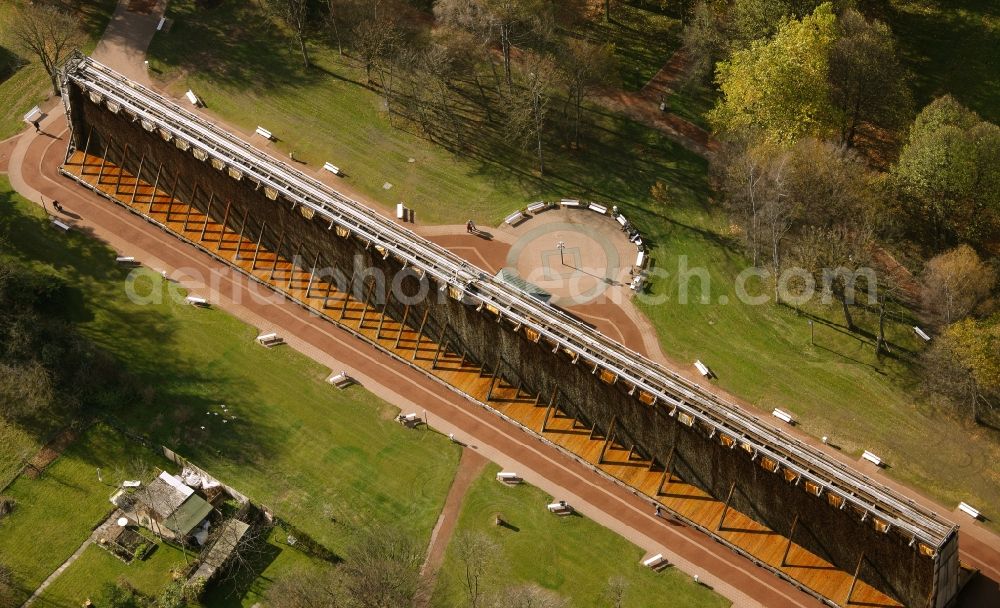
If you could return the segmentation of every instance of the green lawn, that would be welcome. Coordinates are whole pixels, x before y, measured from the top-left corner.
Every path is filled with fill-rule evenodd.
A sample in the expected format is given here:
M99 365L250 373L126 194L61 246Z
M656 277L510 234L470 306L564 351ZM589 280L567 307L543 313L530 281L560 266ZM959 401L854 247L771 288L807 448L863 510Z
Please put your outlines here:
M23 115L30 108L48 98L52 94L50 80L38 60L19 50L7 24L11 22L18 6L24 4L25 0L6 0L0 3L0 141L24 128ZM117 0L57 0L57 4L77 12L81 28L89 41L84 49L88 53L92 51L117 5ZM11 73L16 66L20 67Z
M872 12L890 24L898 40L904 63L912 73L918 109L937 97L949 93L990 121L1000 124L1000 17L995 0L880 0L871 6Z
M497 483L495 477L498 467L491 464L469 489L433 595L432 606L441 608L468 605L463 586L464 565L458 557L454 539L466 531L486 534L501 548L496 575L486 582L492 590L520 583L534 583L569 598L574 608L609 606L609 602L601 597L608 580L613 577L622 577L628 584L623 608L640 608L649 606L682 608L728 606L728 601L693 582L690 577L672 569L656 573L639 565L643 551L620 536L584 517L576 516L560 518L552 515L544 508L553 498L536 488L525 484L512 487ZM494 526L494 518L499 513L509 527Z
M315 166L329 159L346 168L350 185L379 204L390 206L403 199L416 209L420 221L456 223L469 217L495 225L509 212L539 198L580 197L618 204L643 233L652 250L652 263L670 274L652 280L651 293L675 295L679 258L686 255L688 267L705 267L712 278L711 304L669 302L640 305L655 326L665 351L679 362L704 359L719 376L717 384L768 411L777 404L797 414L804 429L818 436L826 435L854 457L867 448L885 456L889 474L952 506L961 500L1000 505L1000 472L989 464L1000 459L1000 445L994 436L924 404L916 395L917 379L908 360L920 349L905 314L889 323L888 334L900 359L876 360L870 340L844 332L838 307L811 307L817 318L817 345L810 346L807 319L784 307L742 305L735 296L734 278L748 265L723 213L710 198L706 162L651 129L614 115L591 110L588 117L593 123L581 152L552 148L548 173L543 178L533 174L530 156L452 155L436 145L390 125L377 95L356 83L360 71L330 52L317 47L314 54L320 67L305 73L277 29L263 26L251 5L223 1L216 10L193 10L190 0L180 0L171 6L178 20L172 32L154 39L154 62L175 94L191 86L208 100L210 110L249 131L263 123L282 138L281 144ZM649 188L657 179L669 184L670 200L665 205L650 199ZM860 326L873 331L875 320L856 310ZM698 93L678 104L698 108ZM386 180L396 185L390 192L381 188ZM718 304L720 294L730 299L727 305Z
M120 357L128 369L151 387L144 401L126 411L110 412L120 423L178 451L336 551L355 527L371 521L406 522L405 530L421 543L426 542L440 511L457 464L459 448L435 432L406 430L391 420L398 410L359 387L338 391L322 381L329 371L289 348L263 349L253 343L256 330L217 310L199 310L165 298L160 304L134 305L126 296L126 271L114 264L114 252L80 232L55 236L41 217L41 210L9 192L9 184L0 177L0 226L6 238L5 254L59 272L76 291L68 301L85 335ZM135 285L162 293L166 288L160 276L143 269ZM237 420L224 423L220 414L222 403ZM77 538L67 535L65 543L79 545Z
M115 470L140 460L151 466L163 466L166 462L147 449L123 439L118 433L103 425L92 428L74 443L37 480L22 476L7 490L6 495L15 499L16 505L12 514L0 521L0 557L13 570L20 597L24 599L84 542L94 528L114 508L108 500L120 479L115 479ZM96 467L102 468L103 482L98 481Z

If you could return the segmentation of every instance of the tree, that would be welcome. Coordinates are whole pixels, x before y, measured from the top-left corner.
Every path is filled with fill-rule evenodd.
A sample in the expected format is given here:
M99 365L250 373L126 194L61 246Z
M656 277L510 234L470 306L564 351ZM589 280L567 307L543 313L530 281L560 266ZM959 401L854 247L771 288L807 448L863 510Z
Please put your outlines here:
M360 20L354 28L352 34L355 46L365 66L367 82L372 83L372 70L380 61L389 57L394 51L397 43L400 39L400 34L395 19L385 13L375 10L371 15Z
M58 70L70 52L84 44L85 39L79 27L77 18L52 6L39 3L29 3L18 10L17 14L10 24L12 35L24 51L37 57L50 78L54 95L59 96Z
M977 114L965 108L950 96L944 96L934 101L921 111L912 126L897 163L892 170L892 177L912 216L912 225L928 236L934 250L962 241L978 246L995 240L1000 233L1000 127L980 119Z
M606 600L610 608L623 608L629 584L628 580L621 576L613 576L608 579L602 594L602 599Z
M559 75L551 57L546 55L533 55L528 59L526 84L522 92L509 100L507 130L512 141L519 141L526 146L535 145L539 174L545 174L545 161L543 144L548 124L549 109L554 89L558 84Z
M305 69L311 67L311 63L306 41L307 34L310 23L309 0L266 0L270 11L280 19L292 32L301 53Z
M344 608L348 606L344 590L343 580L336 570L331 568L320 571L296 572L277 579L268 589L266 596L267 601L266 605L270 608Z
M569 602L554 592L542 588L536 584L524 584L505 589L495 595L490 608L569 608Z
M840 111L840 139L849 146L853 145L859 125L867 123L881 128L894 129L900 126L910 113L911 101L905 73L897 57L894 40L888 26L878 20L868 21L855 9L848 9L838 18L839 36L830 49L829 74L832 101Z
M462 583L471 608L481 608L487 587L493 582L490 575L494 573L500 558L500 546L484 533L464 531L454 540L458 558L462 566Z
M353 604L362 608L397 608L410 605L420 586L419 570L424 556L419 547L407 536L394 529L375 525L358 532L347 549L345 562L342 566L345 576L344 590Z
M558 56L558 66L567 89L567 96L573 108L572 128L574 145L579 148L582 105L586 97L597 88L610 83L617 73L617 67L612 48L608 45L597 45L571 37L565 44Z
M836 19L828 2L800 21L789 21L782 24L772 40L756 40L747 49L734 52L730 60L718 63L716 78L723 95L708 115L716 131L725 132L750 131L765 141L787 145L805 136L825 137L831 133L839 122L839 113L831 101L828 80L830 48L836 39Z
M984 300L989 296L997 280L996 271L981 260L975 250L966 244L936 256L926 263L923 278L923 296L925 304L938 323L947 325L966 317Z
M957 407L968 412L975 422L996 427L997 408L1000 403L1000 317L996 316L980 321L964 319L948 327L922 356L924 384L928 391L946 397Z
M0 608L14 608L19 604L15 599L16 586L12 570L4 564L0 562Z
M824 303L834 298L841 304L846 326L851 331L857 330L850 308L854 304L859 290L866 289L869 295L869 304L876 305L878 278L869 263L874 240L872 233L868 227L862 224L841 224L831 227L809 226L798 240L797 254L799 262L812 274L817 285L821 286Z
M687 54L689 65L685 79L687 84L706 81L711 74L716 64L726 53L728 42L726 31L727 25L724 4L707 0L700 0L692 9L689 23L683 29L681 38L683 51Z

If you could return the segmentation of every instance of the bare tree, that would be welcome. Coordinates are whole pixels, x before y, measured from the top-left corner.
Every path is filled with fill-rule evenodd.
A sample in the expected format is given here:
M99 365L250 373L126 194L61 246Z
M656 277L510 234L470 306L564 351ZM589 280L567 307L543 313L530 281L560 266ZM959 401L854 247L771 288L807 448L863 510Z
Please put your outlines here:
M579 147L582 105L586 97L597 88L610 83L618 71L612 49L607 45L597 45L571 37L561 51L558 57L560 70L567 88L567 99L571 102L574 114L573 123L573 141L575 146Z
M15 600L15 595L16 587L12 570L4 564L0 563L0 608L13 608L18 604Z
M491 608L569 608L570 604L565 598L551 591L542 588L536 584L524 584L505 589L495 594L493 601L490 605Z
M626 595L629 583L624 577L615 575L609 578L604 587L602 599L606 601L611 608L623 608Z
M494 574L499 564L501 550L498 544L485 534L481 532L464 531L454 540L458 558L463 568L463 581L470 608L480 608L484 602L484 597L488 586L494 581L490 574Z
M342 578L334 568L318 571L296 572L278 579L268 588L266 599L268 608L344 608L348 606Z
M213 567L221 573L217 581L251 580L256 577L258 567L267 551L267 539L273 526L261 524L249 525L235 517L226 520L214 526L205 548L200 555L202 563ZM245 531L240 531L246 525Z
M12 36L25 51L36 56L49 76L54 94L60 95L59 85L57 76L59 68L71 51L83 45L84 37L78 25L78 20L72 15L52 6L39 3L25 5L20 9L10 25Z
M376 525L359 532L347 550L345 562L341 567L346 575L345 588L348 596L354 604L363 608L398 608L410 605L420 586L419 569L424 557L422 552L411 539L397 530Z
M305 68L312 67L306 41L310 21L309 4L308 0L267 0L269 9L277 16L291 29L299 48Z
M527 75L524 91L509 100L508 115L508 130L512 139L520 139L525 145L535 145L539 174L545 174L544 140L548 123L548 115L554 87L558 85L558 74L552 58L546 55L533 55L526 67Z
M378 11L376 6L370 15L360 20L352 31L355 46L365 66L367 82L372 82L372 70L380 65L385 65L386 60L390 58L400 38L400 33L395 20L384 11Z
M877 297L877 274L869 265L874 238L870 228L862 224L842 224L829 228L809 226L799 240L797 251L799 262L813 274L817 284L822 286L824 302L834 297L841 305L847 327L851 332L857 329L850 308L854 303L859 289L867 289L871 305Z
M991 266L981 260L976 252L969 245L961 245L956 248L938 255L927 262L923 277L923 296L925 304L938 323L949 324L970 314L978 304L988 297L997 281L997 273Z

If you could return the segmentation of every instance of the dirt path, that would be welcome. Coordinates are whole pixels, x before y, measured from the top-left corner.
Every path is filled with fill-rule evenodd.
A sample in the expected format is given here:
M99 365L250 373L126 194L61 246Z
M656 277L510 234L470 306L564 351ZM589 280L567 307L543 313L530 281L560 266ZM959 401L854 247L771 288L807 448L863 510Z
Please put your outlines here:
M42 448L28 463L25 469L25 475L31 479L35 479L43 472L46 467L57 459L62 453L77 437L76 433L72 429L68 429L62 432Z
M487 463L486 458L472 449L463 449L460 463L441 514L432 533L425 561L421 568L421 576L423 580L423 593L417 600L417 608L429 607L439 569L443 563L446 550L453 535L466 493Z

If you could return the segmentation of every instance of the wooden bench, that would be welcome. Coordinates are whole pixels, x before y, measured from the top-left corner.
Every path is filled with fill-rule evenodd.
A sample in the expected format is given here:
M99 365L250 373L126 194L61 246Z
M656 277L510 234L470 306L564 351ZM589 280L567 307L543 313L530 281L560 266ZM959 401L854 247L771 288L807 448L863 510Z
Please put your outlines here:
M649 568L655 571L660 571L670 566L669 561L661 554L657 554L641 561L641 565Z
M135 266L139 264L134 257L130 256L116 256L116 263L127 266Z
M188 295L185 299L186 303L198 307L208 307L208 303L207 299L201 297L193 296Z
M185 96L189 102L193 105L197 107L201 107L201 102L199 98L194 94L192 90L189 89L185 94Z
M704 377L709 378L712 376L712 372L706 365L699 360L695 360L694 364L697 369Z
M259 335L255 340L260 344L265 347L270 348L277 345L283 344L284 340L275 333L270 333Z
M645 250L639 250L637 254L635 265L638 268L642 268L645 261Z
M67 233L71 229L71 225L63 222L59 219L53 218L51 221L52 225L61 230Z
M323 169L332 173L337 176L341 176L342 174L341 170L336 166L329 162L324 162Z
M529 212L535 214L546 210L550 208L549 202L539 201L528 205L527 210Z
M496 481L510 485L514 485L522 483L522 479L514 472L501 471L496 474Z
M965 513L974 519L979 520L981 517L981 513L976 509L970 505L964 502L960 502L958 506L959 510Z
M514 226L518 223L526 219L528 217L521 211L519 210L506 217L504 221L509 225Z
M590 203L588 206L589 209L603 215L606 215L608 210L605 206L594 203Z
M338 388L343 389L354 383L354 379L349 376L345 370L328 377L326 381L332 385L336 386Z
M580 201L575 199L561 199L560 203L562 207L571 207L576 208L580 207Z
M913 326L913 329L916 334L925 341L930 341L931 337L923 330L918 326Z
M560 501L546 505L549 512L560 516L564 516L569 515L573 513L573 508L569 504L564 501Z
M255 133L259 135L267 140L273 140L273 133L261 126L257 126Z
M773 416L789 424L795 425L794 418L788 413L780 409L775 408L772 413Z
M883 463L882 459L873 453L867 450L865 450L862 455L862 459L866 460L874 464L878 467L882 467Z

